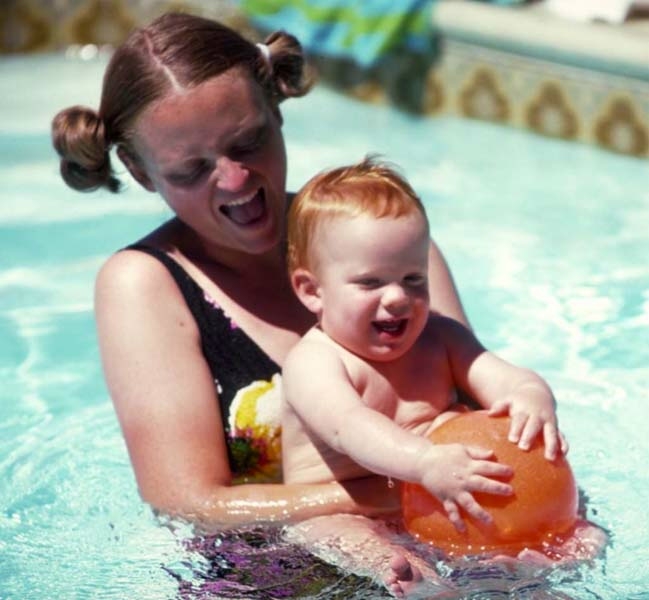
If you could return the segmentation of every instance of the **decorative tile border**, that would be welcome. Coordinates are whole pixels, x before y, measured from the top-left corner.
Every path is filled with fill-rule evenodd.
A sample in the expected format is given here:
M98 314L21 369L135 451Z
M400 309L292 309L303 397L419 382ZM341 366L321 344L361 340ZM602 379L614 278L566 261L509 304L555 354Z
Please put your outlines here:
M431 114L446 112L473 118L495 121L529 129L544 135L597 144L613 151L643 157L649 156L649 82L507 53L448 40L441 60L428 76L428 85L434 87L427 95L434 98L443 94L444 101L432 106L424 104L424 112Z

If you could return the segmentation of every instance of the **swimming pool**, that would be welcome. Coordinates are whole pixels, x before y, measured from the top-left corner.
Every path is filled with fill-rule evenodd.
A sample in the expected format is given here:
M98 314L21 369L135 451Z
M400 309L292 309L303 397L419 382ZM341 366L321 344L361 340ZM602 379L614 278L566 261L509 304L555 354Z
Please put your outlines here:
M372 150L401 165L427 204L433 233L448 258L472 324L484 343L510 360L537 369L552 383L558 399L561 424L571 443L570 459L580 487L588 498L588 517L612 533L605 556L594 563L525 580L500 573L487 582L455 577L459 591L444 598L513 598L646 599L649 588L649 533L646 512L649 501L649 440L644 431L649 420L649 195L647 162L604 152L593 147L536 137L518 130L454 118L416 119L383 107L367 106L318 88L306 99L287 102L284 107L292 189L319 169L355 160ZM0 136L0 546L0 599L14 600L62 598L153 599L185 597L215 598L221 595L180 595L177 578L192 578L199 569L184 542L190 533L180 525L161 527L139 500L126 452L102 379L92 317L93 276L105 257L168 217L160 201L133 186L123 195L73 193L62 184L49 138L49 120L58 109L74 103L96 104L105 56L86 61L56 55L0 59ZM369 598L373 592L359 582L352 597ZM313 598L334 598L332 589ZM272 589L264 598L279 597Z

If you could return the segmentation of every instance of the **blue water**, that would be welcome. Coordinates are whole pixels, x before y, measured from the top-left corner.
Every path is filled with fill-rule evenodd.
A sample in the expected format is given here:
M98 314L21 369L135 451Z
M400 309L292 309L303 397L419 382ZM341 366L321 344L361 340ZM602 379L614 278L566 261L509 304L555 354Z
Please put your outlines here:
M580 487L588 499L588 517L612 533L605 555L591 564L544 574L543 595L522 596L526 581L501 582L498 594L471 580L460 583L455 598L649 599L649 485L647 424L649 420L649 175L647 162L604 152L592 147L536 137L518 130L452 118L415 119L386 108L363 105L320 88L306 98L285 103L284 109L292 189L322 168L357 160L370 150L400 164L426 203L434 236L449 261L472 325L484 343L511 361L537 369L550 381L558 399L561 425L571 444L569 457ZM92 314L93 275L107 255L164 221L168 215L161 201L132 184L123 195L73 193L62 184L49 138L49 120L58 109L74 103L96 104L105 57L85 61L45 56L0 59L0 428L0 598L7 600L95 598L145 600L178 597L178 583L168 573L193 570L183 541L189 534L185 527L162 527L139 500L128 458L101 375ZM356 597L368 598L372 593L359 588Z

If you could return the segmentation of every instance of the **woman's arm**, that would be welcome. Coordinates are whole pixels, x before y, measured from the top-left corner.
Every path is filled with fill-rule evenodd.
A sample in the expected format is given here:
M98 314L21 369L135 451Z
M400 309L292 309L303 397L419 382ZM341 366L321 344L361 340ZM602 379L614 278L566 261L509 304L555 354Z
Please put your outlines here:
M241 523L253 520L280 520L299 519L342 511L372 515L395 511L398 507L397 493L387 494L385 480L326 485L290 486L268 484L232 486L223 425L211 374L200 349L200 337L196 324L171 276L157 260L143 253L124 251L111 257L99 273L96 284L95 305L99 341L106 381L123 433L141 496L157 510L213 523ZM372 486L381 486L381 494L372 495Z
M180 515L202 525L206 529L216 526L244 524L258 521L288 523L302 521L314 517L340 513L357 514L373 517L388 517L396 515L400 509L400 490L385 477L371 476L342 482L307 484L252 484L216 487L206 495L201 505L184 511L165 511Z
M435 242L431 240L429 251L429 263L428 272L429 282L430 304L432 310L446 316L456 320L470 328L470 324L462 306L460 298L452 276L444 257Z

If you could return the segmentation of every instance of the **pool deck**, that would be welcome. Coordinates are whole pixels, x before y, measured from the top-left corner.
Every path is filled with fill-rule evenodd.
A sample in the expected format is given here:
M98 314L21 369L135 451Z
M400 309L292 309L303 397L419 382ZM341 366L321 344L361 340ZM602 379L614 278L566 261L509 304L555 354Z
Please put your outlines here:
M433 12L433 26L442 35L443 47L441 57L429 75L425 112L433 113L446 112L523 127L544 135L595 144L616 152L642 157L649 155L649 15L616 24L567 20L553 12L542 2L508 7L465 0L438 1Z
M620 24L600 22L581 22L560 17L543 2L508 7L471 1L443 0L436 5L433 16L433 27L442 31L447 39L507 52L517 55L552 61L561 64L632 77L649 82L649 13L643 18L632 18Z

